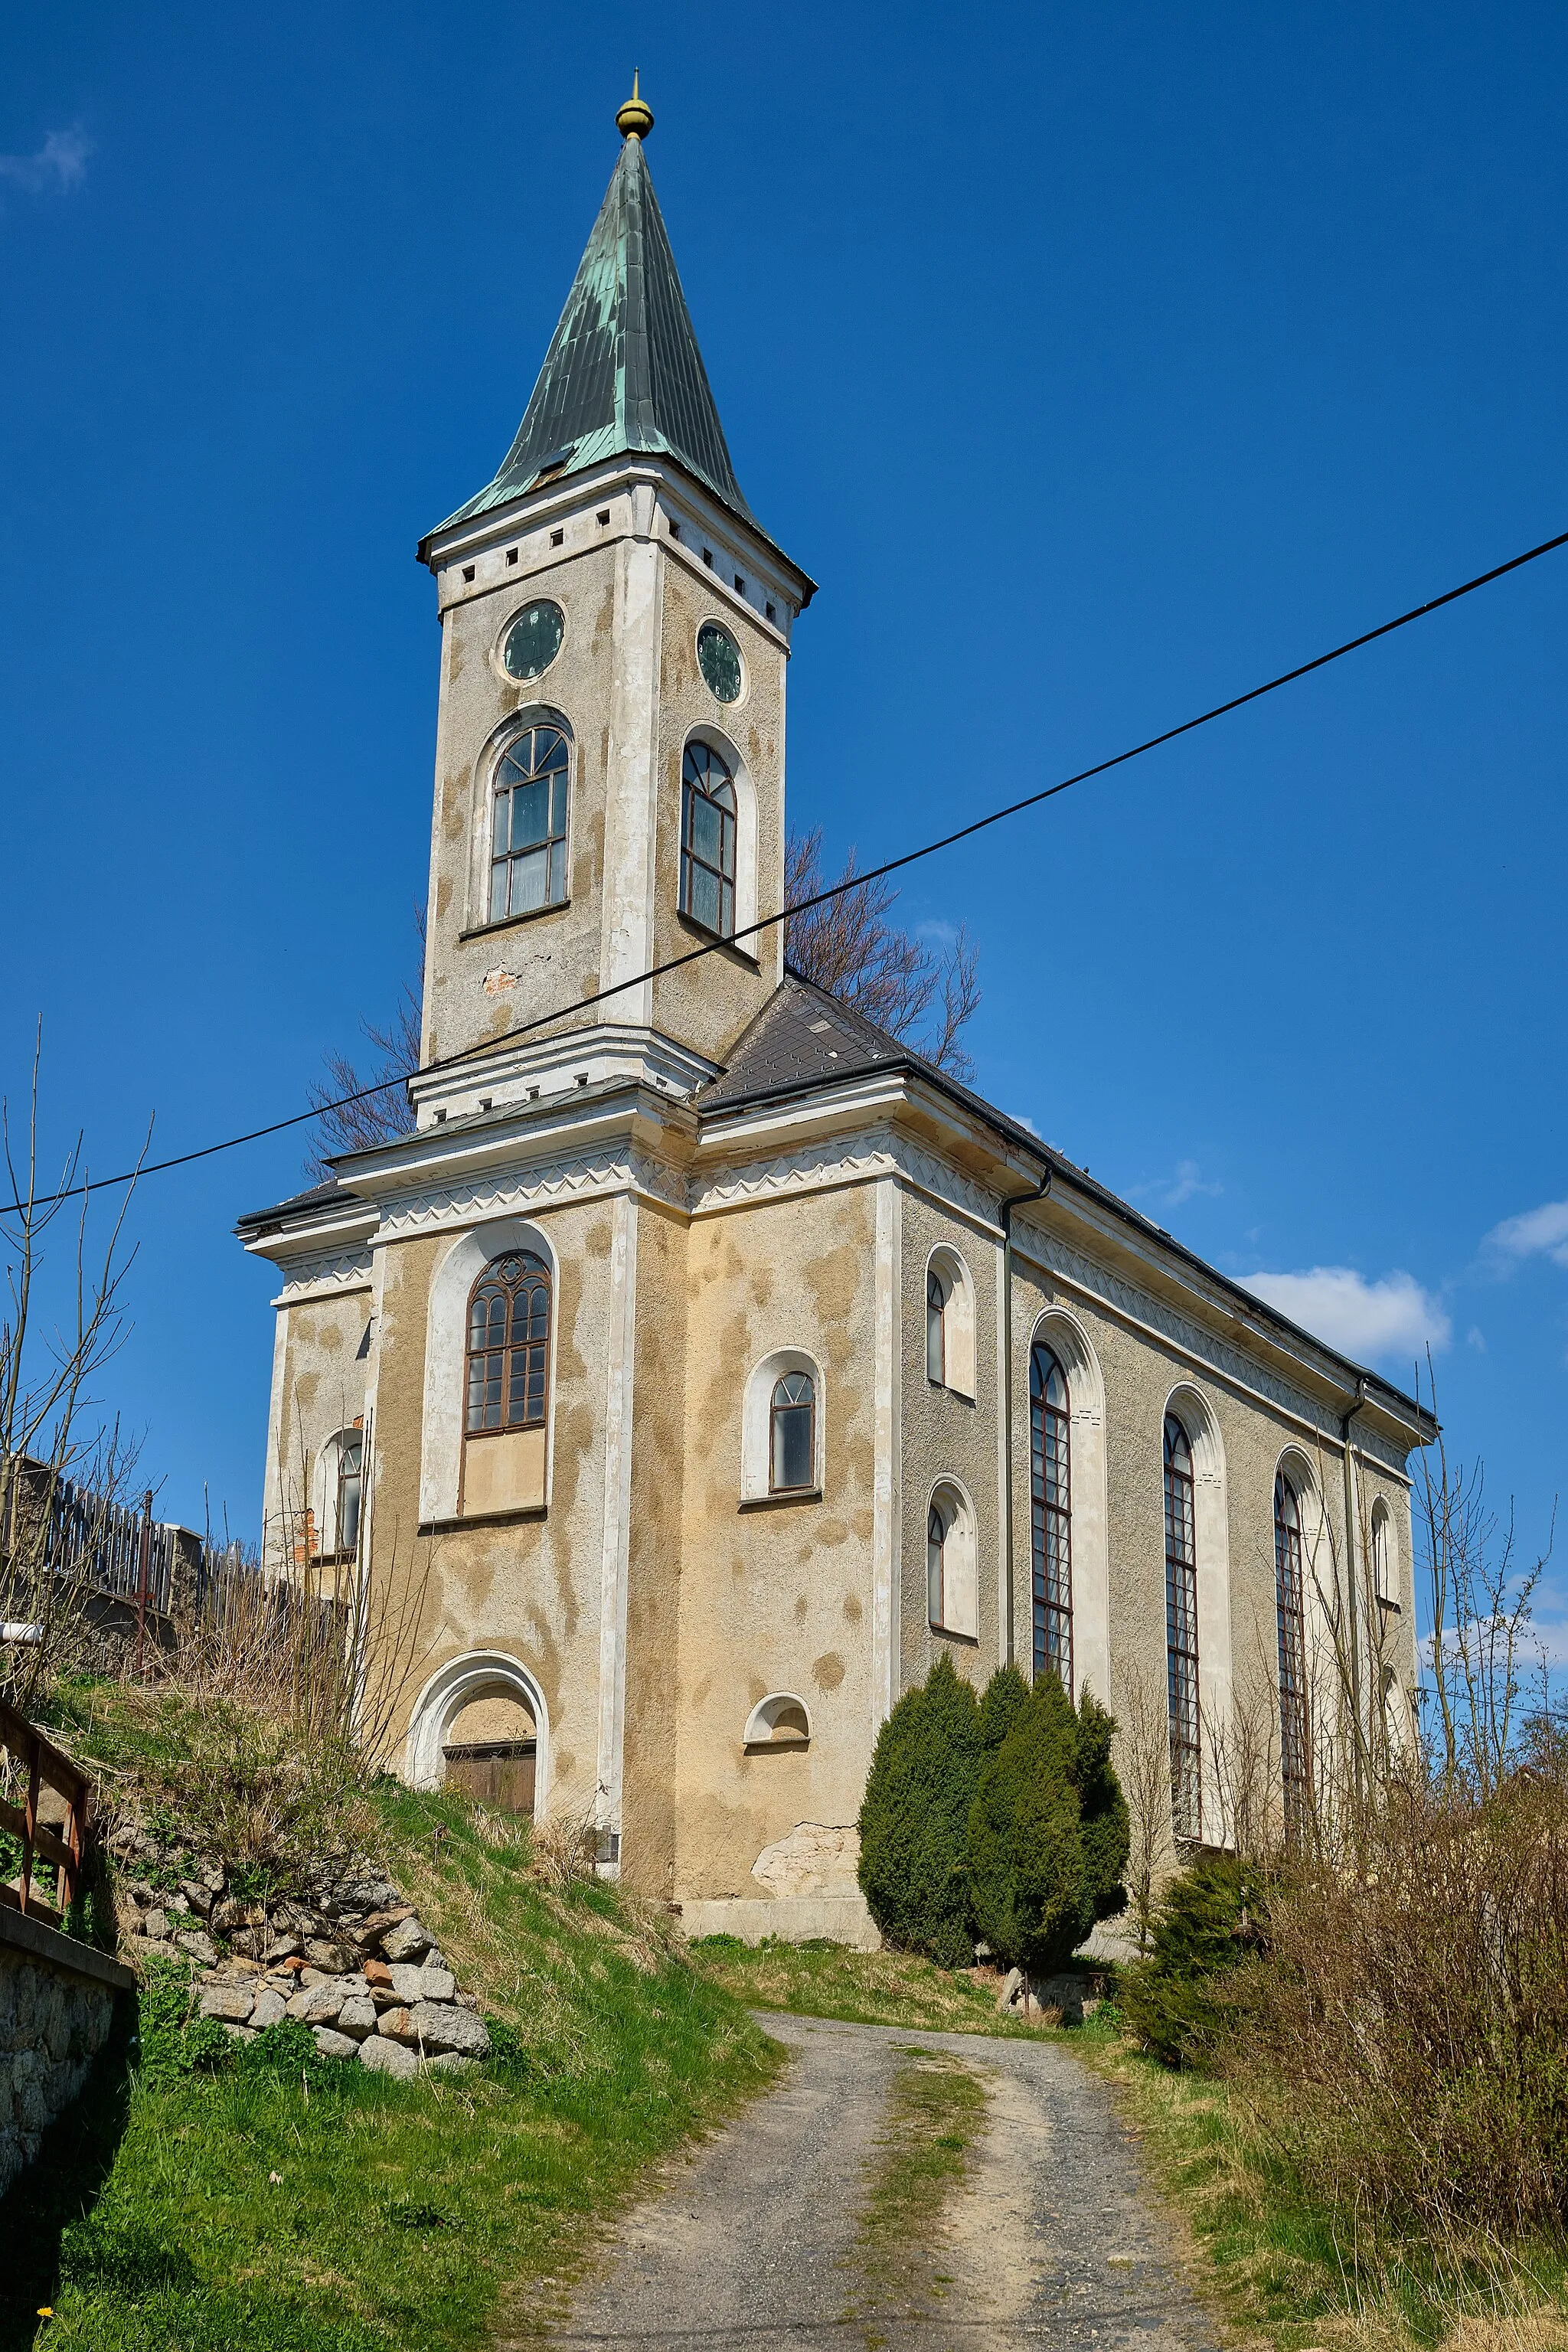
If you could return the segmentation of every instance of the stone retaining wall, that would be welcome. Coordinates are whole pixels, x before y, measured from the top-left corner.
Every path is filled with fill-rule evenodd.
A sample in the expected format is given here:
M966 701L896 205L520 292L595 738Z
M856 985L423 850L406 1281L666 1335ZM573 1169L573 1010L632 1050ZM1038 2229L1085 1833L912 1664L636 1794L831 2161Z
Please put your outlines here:
M0 2197L38 2152L42 2133L79 2094L110 2031L116 1997L135 1985L131 1970L8 1906L0 1906Z

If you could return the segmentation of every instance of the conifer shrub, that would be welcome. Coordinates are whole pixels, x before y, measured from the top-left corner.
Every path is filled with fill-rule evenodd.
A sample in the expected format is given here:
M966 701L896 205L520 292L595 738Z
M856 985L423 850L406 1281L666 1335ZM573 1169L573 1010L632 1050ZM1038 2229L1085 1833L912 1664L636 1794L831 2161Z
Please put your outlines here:
M1129 1849L1128 1812L1109 1756L1113 1722L1089 1696L1076 1708L1056 1675L1046 1675L1019 1700L1010 1687L998 1692L992 1725L1006 1724L1004 1735L984 1760L971 1812L967 1843L973 1924L1000 1960L1047 1975L1062 1968L1098 1921L1125 1907L1121 1876Z
M1145 2048L1168 2067L1203 2067L1214 2063L1234 2038L1239 2020L1234 1975L1240 1964L1261 1951L1267 1925L1267 1895L1259 1874L1232 1855L1204 1855L1173 1878L1164 1890L1155 1915L1152 1952L1126 1972L1121 2003L1126 2021Z
M967 1873L967 1829L981 1759L981 1707L973 1690L943 1653L924 1683L906 1692L882 1724L859 1816L859 1882L873 1917L888 1942L953 1968L972 1960L973 1938Z

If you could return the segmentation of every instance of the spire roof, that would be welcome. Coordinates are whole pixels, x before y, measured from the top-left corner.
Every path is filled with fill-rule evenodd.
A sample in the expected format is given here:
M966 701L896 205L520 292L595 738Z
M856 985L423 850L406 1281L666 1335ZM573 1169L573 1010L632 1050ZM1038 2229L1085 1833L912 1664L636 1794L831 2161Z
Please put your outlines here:
M515 441L493 480L442 525L442 530L500 507L524 493L542 472L568 474L626 452L659 453L674 458L742 519L757 527L740 490L645 158L638 125L652 115L639 100L622 109L624 144Z

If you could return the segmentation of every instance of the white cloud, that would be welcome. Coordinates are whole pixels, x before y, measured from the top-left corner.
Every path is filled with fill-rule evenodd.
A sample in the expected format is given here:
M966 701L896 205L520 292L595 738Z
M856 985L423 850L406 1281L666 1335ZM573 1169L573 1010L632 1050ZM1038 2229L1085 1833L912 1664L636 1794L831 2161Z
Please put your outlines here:
M1479 1353L1484 1354L1489 1351L1485 1336L1479 1326L1472 1325L1466 1333L1466 1345Z
M1009 1114L1015 1124L1024 1129L1032 1135L1040 1139L1040 1130L1032 1119L1023 1113Z
M1128 1198L1151 1200L1165 1209L1177 1208L1196 1196L1218 1196L1224 1190L1217 1181L1205 1180L1198 1163L1189 1158L1178 1161L1172 1174L1129 1188Z
M82 179L93 144L78 127L65 131L49 131L40 151L30 156L0 154L0 179L27 193L36 194L50 190L61 191L76 186Z
M916 936L921 940L933 942L947 950L951 950L956 943L959 935L957 927L944 919L931 919L916 926Z
M1348 1267L1318 1267L1297 1273L1260 1273L1241 1277L1242 1285L1310 1332L1354 1360L1365 1362L1397 1357L1409 1360L1428 1346L1437 1350L1448 1345L1452 1325L1437 1300L1407 1274L1397 1270L1372 1281Z
M1568 1267L1568 1201L1548 1202L1501 1222L1486 1235L1483 1247L1504 1266L1510 1268L1536 1255L1544 1255L1560 1266Z

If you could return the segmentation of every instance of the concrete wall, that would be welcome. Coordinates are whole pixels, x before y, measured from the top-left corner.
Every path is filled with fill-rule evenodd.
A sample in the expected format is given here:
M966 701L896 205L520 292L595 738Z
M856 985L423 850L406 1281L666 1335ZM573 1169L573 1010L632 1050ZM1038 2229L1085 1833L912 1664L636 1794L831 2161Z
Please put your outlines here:
M78 2095L110 2031L116 1999L135 1986L132 1971L7 1906L0 1906L0 2196L38 2152L43 2132Z

